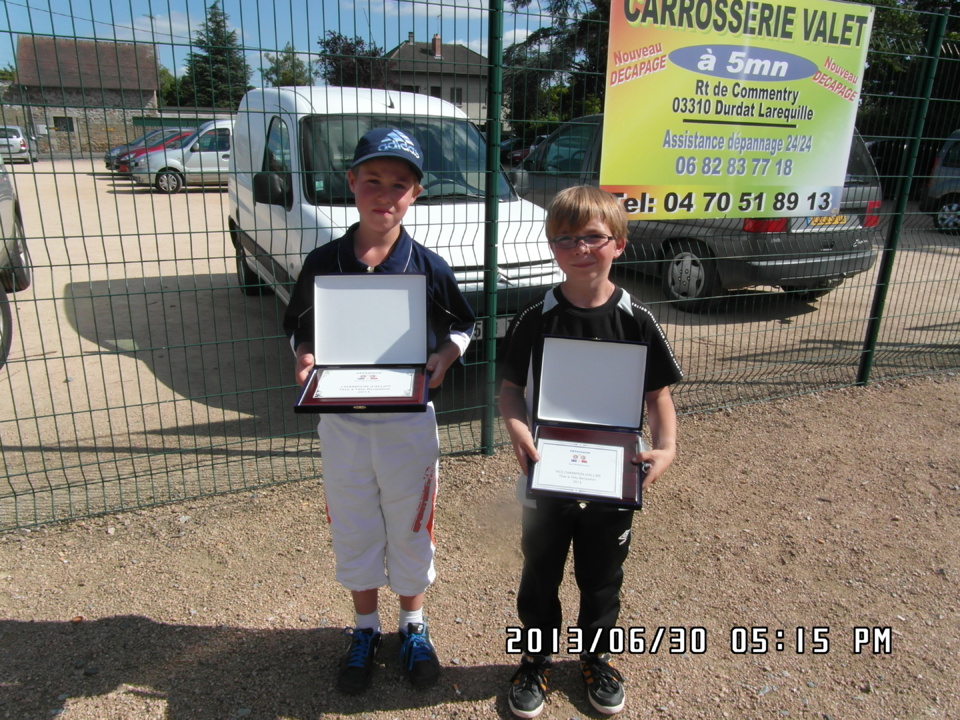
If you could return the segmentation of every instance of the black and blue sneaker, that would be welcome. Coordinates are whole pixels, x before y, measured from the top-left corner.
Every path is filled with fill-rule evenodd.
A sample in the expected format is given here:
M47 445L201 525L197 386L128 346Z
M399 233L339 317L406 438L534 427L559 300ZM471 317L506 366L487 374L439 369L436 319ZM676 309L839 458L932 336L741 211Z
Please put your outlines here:
M354 695L364 692L369 686L373 671L375 658L381 639L381 633L372 629L346 628L344 634L351 636L351 642L347 652L341 660L337 680L337 688L344 693Z
M400 638L402 643L400 651L400 662L403 670L415 688L422 689L432 686L438 681L440 672L440 663L434 648L430 640L427 628L424 623L409 623L406 630L400 630Z

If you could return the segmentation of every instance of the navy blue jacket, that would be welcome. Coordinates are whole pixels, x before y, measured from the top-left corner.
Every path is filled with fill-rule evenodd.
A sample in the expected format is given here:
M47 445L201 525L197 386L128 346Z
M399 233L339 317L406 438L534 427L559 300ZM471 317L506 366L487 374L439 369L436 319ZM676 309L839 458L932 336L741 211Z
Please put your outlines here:
M428 354L433 353L453 330L472 335L476 319L473 311L460 291L452 271L446 261L436 253L417 243L401 226L401 233L389 255L373 272L400 273L423 273L426 277L428 320ZM292 294L283 323L284 329L294 349L303 342L313 343L314 324L313 307L314 278L318 275L361 273L369 272L370 268L355 257L353 237L359 225L355 224L339 239L318 247L308 254Z

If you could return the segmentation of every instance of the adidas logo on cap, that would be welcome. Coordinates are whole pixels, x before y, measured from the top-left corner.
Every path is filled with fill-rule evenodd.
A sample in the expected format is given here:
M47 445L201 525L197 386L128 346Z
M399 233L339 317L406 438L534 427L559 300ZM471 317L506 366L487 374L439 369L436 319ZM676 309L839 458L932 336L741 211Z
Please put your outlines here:
M422 162L422 150L416 138L396 128L376 128L367 132L358 142L351 169L368 160L380 157L396 157L407 161L412 165L419 179L423 177Z
M420 158L419 150L411 138L401 131L397 130L391 130L387 136L380 144L378 148L378 152L384 152L392 150L409 153L419 160Z

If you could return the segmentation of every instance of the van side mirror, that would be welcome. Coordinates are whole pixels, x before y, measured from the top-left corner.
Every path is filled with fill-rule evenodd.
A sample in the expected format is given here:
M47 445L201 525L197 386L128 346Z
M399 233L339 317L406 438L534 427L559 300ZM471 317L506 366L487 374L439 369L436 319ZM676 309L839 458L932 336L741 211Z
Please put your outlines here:
M292 206L292 194L287 188L291 187L289 172L284 173L267 171L253 174L253 195L254 203L260 203L272 205L278 205L288 208Z
M522 169L514 169L507 174L517 193L522 197L526 191L527 187L527 181L528 177L527 172Z
M200 146L199 142L196 142L190 149L191 152L195 153L200 151Z

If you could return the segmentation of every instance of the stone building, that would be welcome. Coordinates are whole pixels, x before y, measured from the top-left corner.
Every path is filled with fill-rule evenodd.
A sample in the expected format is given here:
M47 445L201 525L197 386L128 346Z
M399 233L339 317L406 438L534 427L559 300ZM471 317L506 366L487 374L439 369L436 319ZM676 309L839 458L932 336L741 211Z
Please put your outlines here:
M407 40L384 55L390 63L390 84L398 90L421 93L446 100L458 106L476 123L486 122L488 68L486 58L463 45L442 43L440 35L435 34L429 43L414 41L414 33L410 32Z
M0 109L0 124L16 124L28 128L37 136L41 154L70 152L93 154L126 142L144 133L144 117L157 116L159 80L159 71L154 46L149 44L95 41L22 35L17 40L17 79L4 92Z

